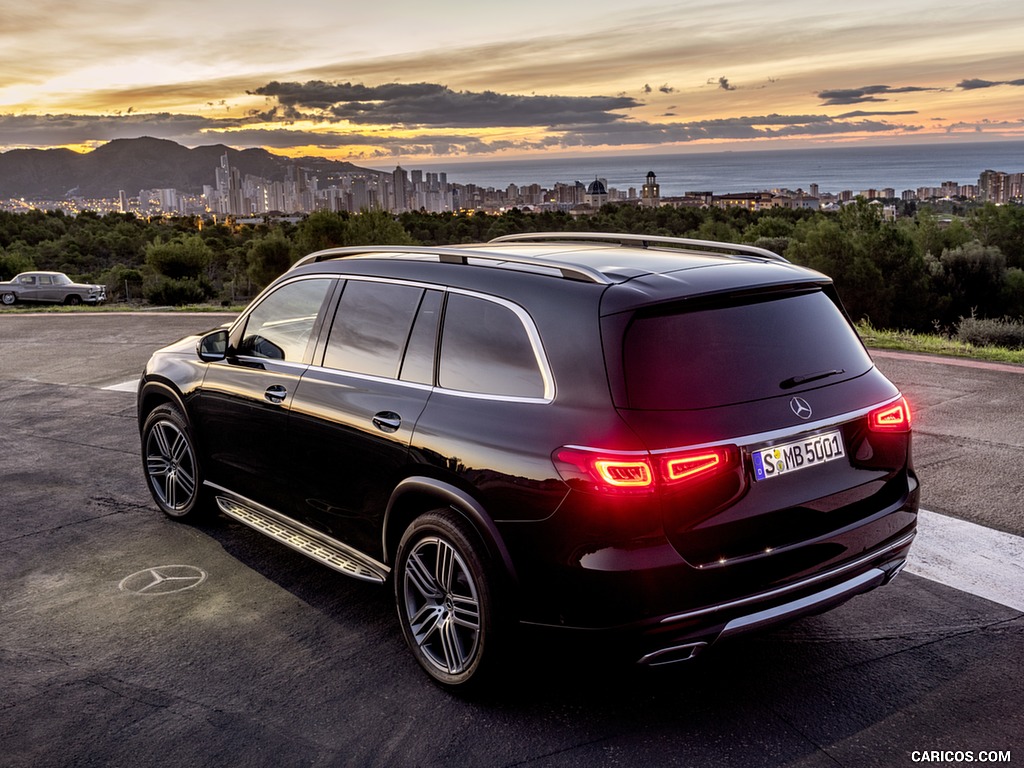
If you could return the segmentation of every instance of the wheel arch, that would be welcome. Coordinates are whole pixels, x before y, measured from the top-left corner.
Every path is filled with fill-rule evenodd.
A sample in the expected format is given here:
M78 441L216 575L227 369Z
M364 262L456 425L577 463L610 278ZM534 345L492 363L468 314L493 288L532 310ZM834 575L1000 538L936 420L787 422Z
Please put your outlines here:
M442 506L451 508L471 525L487 550L487 554L499 563L512 584L518 584L517 574L510 555L497 527L480 502L464 491L444 481L427 477L411 477L403 480L396 486L387 505L382 533L384 562L393 566L395 552L406 528L419 515Z
M180 393L173 387L163 382L155 380L150 380L142 383L139 390L137 411L140 432L147 417L156 407L165 404L170 404L176 406L185 420L189 422L188 412Z

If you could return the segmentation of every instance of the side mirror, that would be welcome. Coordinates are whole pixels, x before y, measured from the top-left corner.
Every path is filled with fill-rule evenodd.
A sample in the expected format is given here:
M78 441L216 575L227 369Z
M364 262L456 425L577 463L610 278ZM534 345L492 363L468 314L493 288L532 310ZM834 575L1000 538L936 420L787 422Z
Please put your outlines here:
M228 344L228 331L225 329L219 329L204 336L200 339L197 345L197 351L199 358L205 362L216 362L226 359Z

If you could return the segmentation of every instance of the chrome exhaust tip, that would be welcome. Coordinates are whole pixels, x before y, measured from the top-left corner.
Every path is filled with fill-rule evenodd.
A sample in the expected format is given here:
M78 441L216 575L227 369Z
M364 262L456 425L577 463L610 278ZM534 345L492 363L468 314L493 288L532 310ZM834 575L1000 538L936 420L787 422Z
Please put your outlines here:
M647 654L638 660L638 664L654 667L688 661L692 659L708 646L708 642L694 642L687 644L660 649Z

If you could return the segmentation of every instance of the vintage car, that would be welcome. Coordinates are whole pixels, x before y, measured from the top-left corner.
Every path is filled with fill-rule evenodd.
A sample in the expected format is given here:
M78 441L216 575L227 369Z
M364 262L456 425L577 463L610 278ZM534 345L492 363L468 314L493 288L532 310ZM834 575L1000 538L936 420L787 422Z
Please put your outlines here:
M83 303L98 304L106 300L106 286L100 285L75 283L65 274L58 272L35 271L18 274L10 281L0 283L0 304L9 305L23 301L58 303L70 305L78 305Z

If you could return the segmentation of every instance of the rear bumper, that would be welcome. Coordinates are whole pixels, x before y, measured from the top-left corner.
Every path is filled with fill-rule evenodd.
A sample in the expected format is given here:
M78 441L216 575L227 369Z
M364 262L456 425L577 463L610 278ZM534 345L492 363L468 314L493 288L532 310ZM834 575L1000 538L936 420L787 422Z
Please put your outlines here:
M805 616L830 610L852 598L888 583L904 568L916 530L916 516L912 524L902 527L881 543L853 557L816 570L807 571L800 577L770 586L765 582L759 591L734 591L732 595L673 612L655 613L623 622L607 622L615 616L613 594L632 595L634 604L643 604L642 592L610 588L614 582L604 582L606 589L588 593L575 592L579 602L603 601L609 609L602 616L607 623L524 621L527 626L557 628L564 639L583 638L622 660L657 666L690 659L719 640L765 629ZM674 581L647 573L646 586L662 596ZM683 591L691 599L702 592L692 581ZM591 604L576 617L594 618L595 606ZM678 577L683 574L669 568Z
M719 640L768 628L800 617L830 610L857 595L867 592L892 581L905 566L908 550L917 531L912 531L877 551L842 566L786 586L720 605L665 617L646 633L648 649L639 658L639 663L654 666L690 659L706 647Z

